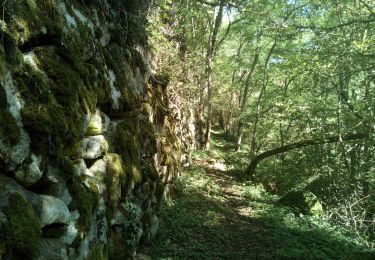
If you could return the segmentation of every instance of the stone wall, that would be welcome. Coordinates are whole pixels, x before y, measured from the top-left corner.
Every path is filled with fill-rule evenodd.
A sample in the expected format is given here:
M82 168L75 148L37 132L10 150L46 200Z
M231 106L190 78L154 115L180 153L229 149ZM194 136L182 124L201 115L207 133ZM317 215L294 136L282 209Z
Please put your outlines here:
M0 259L124 259L134 256L139 242L151 240L156 233L158 225L157 212L163 200L167 199L173 181L178 175L180 163L188 164L194 137L188 134L193 126L189 113L184 114L167 93L167 81L153 74L148 62L144 13L147 3L136 1L11 0L3 2L0 23Z

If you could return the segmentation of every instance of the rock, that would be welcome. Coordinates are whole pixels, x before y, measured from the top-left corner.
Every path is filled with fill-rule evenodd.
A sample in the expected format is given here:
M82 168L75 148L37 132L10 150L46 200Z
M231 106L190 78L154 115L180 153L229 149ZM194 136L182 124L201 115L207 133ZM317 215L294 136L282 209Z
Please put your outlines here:
M16 171L15 175L15 179L24 186L28 187L38 182L41 178L43 174L44 173L40 170L40 166L42 159L41 157L38 157L33 154L32 153L31 158L32 162L27 166L23 169Z
M98 159L89 169L89 170L93 175L98 177L100 178L104 178L106 173L107 168L107 164L106 160L102 159Z
M92 183L97 187L100 194L102 194L106 188L106 182L105 184L106 179L107 163L107 161L103 159L99 159L101 160L98 160L91 166L89 170L92 175L93 175L95 179L93 181L91 178L91 183ZM89 188L91 188L90 185L85 185Z
M67 251L65 245L61 240L57 239L43 239L41 245L41 252L40 257L37 258L37 260L49 260L53 259L60 260L67 260L68 258Z
M71 245L77 236L79 231L78 230L76 226L76 224L78 220L80 215L77 209L71 213L71 214L68 225L67 224L66 232L62 238L61 239L63 242L69 245Z
M6 145L0 138L0 159L2 159L7 162L8 166L11 171L15 170L27 157L29 155L30 149L29 144L30 146L30 140L28 134L22 129L20 129L20 137L16 145L10 146ZM3 154L9 155L5 158L1 158Z
M115 207L119 200L121 195L121 178L124 176L125 172L123 168L123 163L120 155L113 153L111 153L106 156L108 168L107 166L107 172L108 190L111 206Z
M117 209L115 212L113 217L111 221L111 225L122 225L126 220L124 215L121 211Z
M30 152L30 139L28 135L23 128L21 117L21 110L23 106L23 102L20 97L20 93L18 89L13 82L13 80L10 71L0 76L0 83L4 88L8 105L9 111L15 119L19 129L20 133L19 137L16 144L12 145L6 144L8 140L2 140L2 136L0 136L0 158L7 162L9 170L14 170L26 159ZM3 154L7 154L6 158L1 158Z
M86 116L86 123L87 127L86 128L86 136L91 136L100 135L107 131L110 121L109 117L98 109L97 109L95 113L95 114Z
M216 170L223 171L223 172L227 170L227 168L225 164L219 161L216 161L213 166L214 169Z
M109 33L107 29L103 34L101 38L100 37L99 41L102 47L106 47L110 41L111 37L110 33Z
M42 203L40 196L34 193L27 190L15 181L15 180L0 174L0 210L10 206L10 199L11 195L17 193L21 195L26 198L28 202L32 205L34 210L38 213L42 212L41 211Z
M103 135L96 135L98 136L94 136L88 137L83 139L81 146L79 149L78 154L81 158L86 159L95 159L105 155L108 150L108 143Z
M150 231L151 239L152 239L156 236L159 226L159 221L157 216L156 215L152 215L154 216L151 218L150 227Z
M71 194L70 196L69 190L65 183L63 182L57 182L59 183L54 183L49 186L46 193L51 196L61 199L66 205L69 205L71 203L72 199Z
M67 206L62 200L55 197L50 196L46 195L40 195L42 201L41 222L41 226L44 227L44 226L56 223L61 223L66 224L69 222L70 218L70 214L69 210Z
M1 226L1 225L6 224L7 220L7 219L4 213L0 210L0 228Z
M83 159L79 159L74 161L74 166L76 170L76 174L79 176L86 175L91 177L95 177L94 176L87 168L85 161Z
M142 218L143 225L143 229L145 234L145 239L148 241L150 241L156 236L158 228L159 223L158 219L156 215L149 212L145 212Z
M46 182L51 183L56 183L63 182L63 177L62 179L60 171L56 168L50 165L48 165L45 174L44 178Z
M114 84L114 83L116 80L116 76L113 70L109 70L108 75L106 75L106 78L109 83L111 89L112 107L115 110L119 108L120 103L121 91L117 89L117 88Z

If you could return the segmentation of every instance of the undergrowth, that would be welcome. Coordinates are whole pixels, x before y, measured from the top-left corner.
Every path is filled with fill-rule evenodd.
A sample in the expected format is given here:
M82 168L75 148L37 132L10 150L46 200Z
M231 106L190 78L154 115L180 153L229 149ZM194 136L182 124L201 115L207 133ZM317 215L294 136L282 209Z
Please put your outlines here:
M192 166L185 168L180 179L177 183L173 201L169 205L165 205L161 212L162 221L157 238L151 244L140 250L154 259L375 259L373 244L349 230L330 224L323 219L301 214L297 209L282 206L277 203L279 196L269 194L262 185L256 185L246 180L241 171L246 164L241 162L241 156L235 156L233 143L229 140L222 138L222 134L215 134L213 142L213 149L209 152L198 151L194 153L194 162ZM212 170L212 165L224 161L227 167L226 171ZM233 198L231 193L236 193L237 197Z

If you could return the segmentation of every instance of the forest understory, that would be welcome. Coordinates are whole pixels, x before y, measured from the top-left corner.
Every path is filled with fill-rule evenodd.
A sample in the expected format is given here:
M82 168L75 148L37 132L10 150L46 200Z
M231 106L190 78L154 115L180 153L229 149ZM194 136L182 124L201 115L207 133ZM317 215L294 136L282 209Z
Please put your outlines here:
M182 176L176 185L173 197L161 212L163 218L158 235L154 241L140 249L137 259L375 259L374 242L363 239L354 232L326 222L320 217L302 213L299 209L289 206L285 206L280 203L280 197L266 192L262 185L247 181L245 175L239 170L234 149L236 144L220 131L213 132L212 148L210 152L195 152L193 159L193 164L183 169Z

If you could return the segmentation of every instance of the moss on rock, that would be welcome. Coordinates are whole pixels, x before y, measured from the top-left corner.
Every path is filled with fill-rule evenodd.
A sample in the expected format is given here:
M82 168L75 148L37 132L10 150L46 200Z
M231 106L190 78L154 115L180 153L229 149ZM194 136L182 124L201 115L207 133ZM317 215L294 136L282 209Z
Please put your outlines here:
M14 118L10 112L4 109L0 109L0 137L2 142L7 144L8 145L14 145L19 141L20 137L20 129L16 122L15 118Z
M78 229L82 232L87 232L89 229L91 224L93 211L98 203L98 194L91 191L81 184L83 182L77 177L73 177L68 184L70 193L72 197L72 201L69 206L69 210L73 211L77 209L80 215L78 222Z
M47 32L55 35L61 33L63 23L61 17L58 13L57 8L57 0L40 0L36 1L30 0L15 0L11 1L6 1L3 6L3 18L8 25L8 31L13 36L17 43L17 45L21 45L29 40Z
M127 176L131 176L134 182L137 183L141 182L142 178L141 167L141 156L140 151L141 151L139 127L138 123L137 116L132 116L121 122L117 127L114 134L114 143L116 143L116 152L121 155L124 163Z
M107 260L108 258L106 250L107 249L103 246L105 245L95 244L92 248L88 257L86 258L89 260Z
M120 155L114 153L110 153L106 155L107 163L107 186L109 197L110 204L113 210L115 208L118 202L121 195L121 194L118 189L120 184L124 181L123 180L126 176L125 177L125 172L123 168L123 163Z
M31 135L32 139L33 148L39 150L46 152L55 152L59 153L66 149L70 150L64 152L69 154L74 146L83 136L83 121L84 109L80 97L84 96L84 90L82 81L78 75L71 68L67 63L61 60L48 48L43 48L36 51L38 58L38 64L47 74L43 74L29 65L24 66L25 70L16 77L22 95L25 101L25 105L21 111L24 124Z
M40 250L40 246L42 235L39 218L38 218L31 205L19 193L15 193L10 196L10 206L5 212L9 220L9 225L6 229L6 248L12 250L11 255L13 255L14 259L33 259L39 256Z

